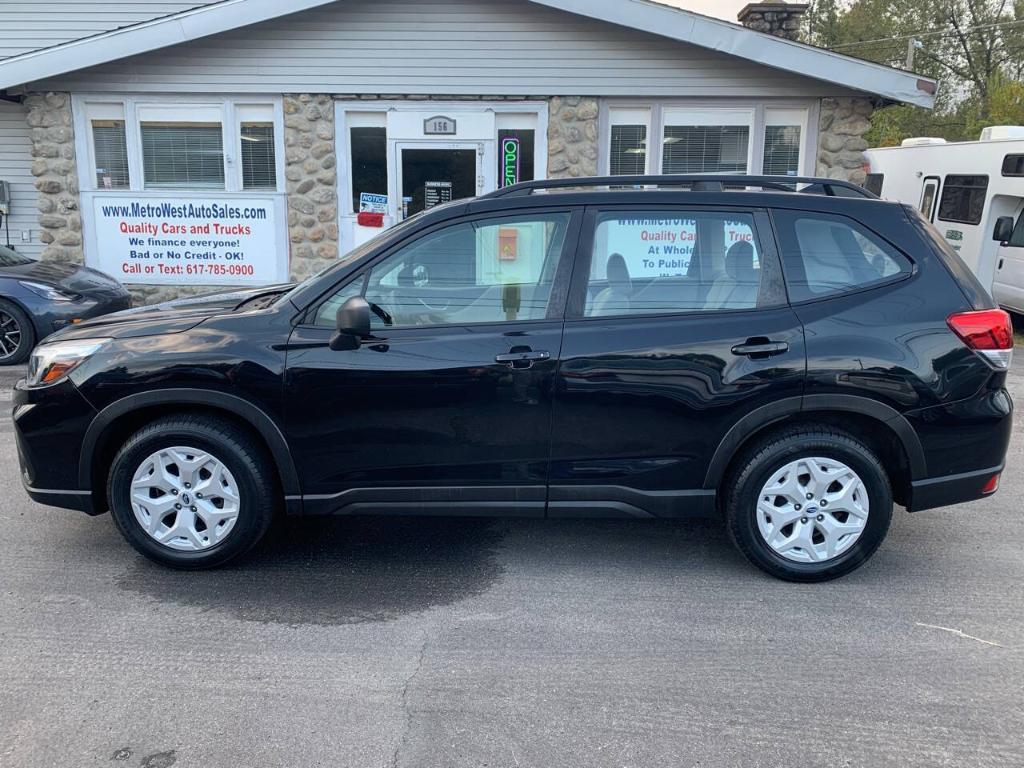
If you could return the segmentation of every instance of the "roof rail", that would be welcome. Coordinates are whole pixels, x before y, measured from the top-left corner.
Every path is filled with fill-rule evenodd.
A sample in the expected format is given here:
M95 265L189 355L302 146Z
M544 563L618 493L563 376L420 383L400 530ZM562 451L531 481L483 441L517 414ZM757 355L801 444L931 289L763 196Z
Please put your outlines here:
M694 191L720 192L729 187L758 187L763 190L793 192L822 193L828 196L838 196L836 190L841 189L860 197L877 199L877 195L860 186L848 181L828 178L797 176L771 176L704 174L684 175L630 175L539 180L523 182L505 187L481 196L482 199L530 195L535 192L544 190L607 186L612 187L655 186L676 187L685 186ZM797 184L808 185L801 189L796 189Z

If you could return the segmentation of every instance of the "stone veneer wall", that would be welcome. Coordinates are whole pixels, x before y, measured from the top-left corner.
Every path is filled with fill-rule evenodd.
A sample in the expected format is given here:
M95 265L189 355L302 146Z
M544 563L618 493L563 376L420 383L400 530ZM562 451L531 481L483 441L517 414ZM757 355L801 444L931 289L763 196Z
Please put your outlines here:
M338 258L337 157L335 148L334 99L326 94L298 94L283 96L285 166L290 252L290 274L293 280L301 280L319 271Z
M744 26L757 31L792 40L799 40L801 31L802 17L808 8L808 4L801 3L791 4L784 2L757 2L746 5L738 14L738 21Z
M594 176L598 174L599 142L598 124L599 106L598 98L593 97L568 96L551 98L549 104L548 145L548 178L573 178L583 176Z
M70 98L66 92L29 93L23 101L27 110L26 121L30 129L33 161L31 171L38 191L37 206L39 211L40 239L45 245L41 259L79 263L84 260L82 244L82 222L79 207L79 189L75 155L74 132Z
M816 175L848 180L861 185L866 179L864 150L868 149L868 142L863 138L871 126L871 117L875 108L868 98L824 98L820 104L818 149Z

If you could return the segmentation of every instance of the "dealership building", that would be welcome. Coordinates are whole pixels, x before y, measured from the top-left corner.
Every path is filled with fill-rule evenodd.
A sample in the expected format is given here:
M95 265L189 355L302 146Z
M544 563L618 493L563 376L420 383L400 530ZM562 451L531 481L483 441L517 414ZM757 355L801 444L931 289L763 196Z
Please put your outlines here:
M865 139L874 110L896 102L931 108L937 83L924 77L799 43L801 4L751 3L734 24L648 0L240 0L139 0L116 2L34 0L0 5L0 179L9 191L0 242L38 258L86 263L117 276L144 302L219 286L259 285L305 278L398 220L446 200L477 195L523 180L608 174L721 172L820 175L863 182Z

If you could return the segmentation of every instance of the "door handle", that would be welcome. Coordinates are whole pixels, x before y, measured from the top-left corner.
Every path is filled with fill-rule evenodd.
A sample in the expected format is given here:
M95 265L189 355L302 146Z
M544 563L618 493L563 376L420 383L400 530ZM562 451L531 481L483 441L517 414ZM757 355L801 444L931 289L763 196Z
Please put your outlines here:
M731 351L734 355L741 356L745 356L755 359L761 359L787 352L790 345L786 342L774 341L762 338L756 338L754 339L748 339L745 343L738 345L732 347Z
M539 351L517 349L506 353L495 355L495 361L506 365L510 368L517 369L526 369L531 368L534 362L546 360L550 358L550 353L546 351Z

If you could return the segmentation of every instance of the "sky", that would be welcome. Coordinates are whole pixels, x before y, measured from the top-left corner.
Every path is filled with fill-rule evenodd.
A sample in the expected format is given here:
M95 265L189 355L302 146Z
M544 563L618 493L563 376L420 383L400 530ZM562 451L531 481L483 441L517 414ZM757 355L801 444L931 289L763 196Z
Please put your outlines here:
M656 0L659 2L684 8L711 16L715 16L735 22L737 18L737 13L751 0Z

